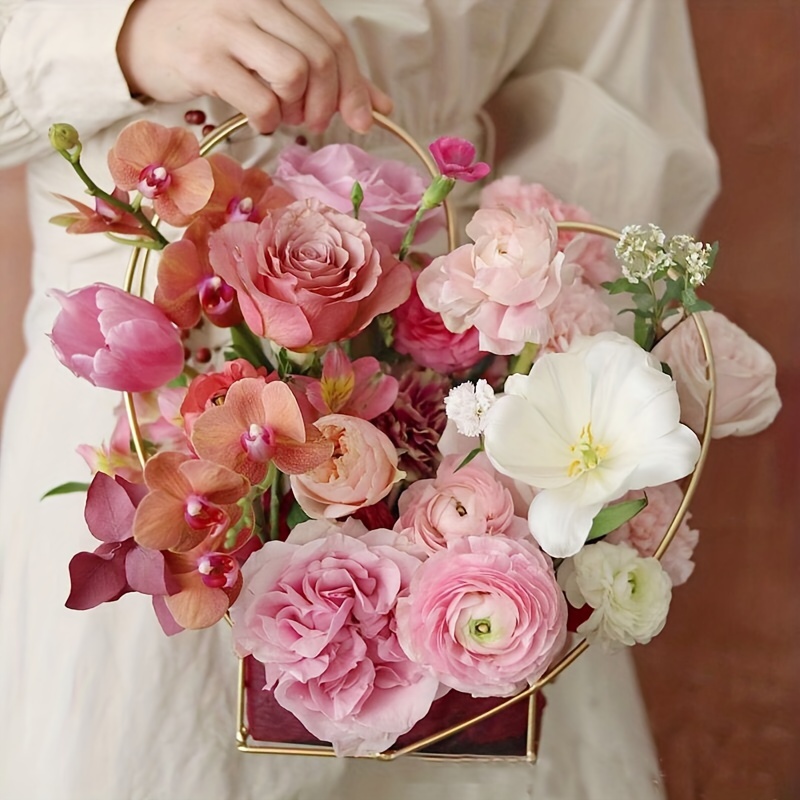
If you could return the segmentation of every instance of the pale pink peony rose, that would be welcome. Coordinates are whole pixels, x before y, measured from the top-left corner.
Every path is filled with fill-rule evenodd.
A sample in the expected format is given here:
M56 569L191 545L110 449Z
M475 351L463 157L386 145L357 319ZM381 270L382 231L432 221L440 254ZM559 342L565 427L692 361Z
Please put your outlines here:
M349 214L352 210L351 192L355 181L360 183L364 195L359 214L371 239L385 243L394 253L398 251L406 231L414 219L426 182L417 170L403 162L378 158L351 144L332 144L315 151L299 145L288 147L281 152L273 177L300 199L315 198L340 212ZM442 223L441 211L426 216L417 229L415 241L420 242L430 238Z
M473 327L459 333L454 333L447 329L440 314L426 308L414 286L408 300L392 313L395 322L393 347L400 353L411 356L417 364L441 372L455 372L465 370L473 366L486 354L480 350L478 345L479 331Z
M320 418L313 424L334 448L333 455L319 466L308 472L291 476L291 487L297 502L310 518L334 519L348 515L363 507L373 505L387 495L394 484L405 475L397 469L398 461L397 451L389 439L371 423L360 418L339 414L332 414Z
M514 515L514 504L511 494L500 482L485 456L480 455L458 470L465 456L455 455L445 458L439 467L436 478L414 482L399 496L398 505L400 516L393 529L431 554L446 548L451 543L467 536L502 535L517 539L529 538L527 520Z
M441 314L445 324L452 332L461 333L473 326L479 330L479 348L502 356L517 353L529 342L541 344L552 335L552 325L546 309L557 299L563 283L572 282L571 270L565 263L565 256L556 249L557 234L554 221L546 209L532 215L505 209L485 209L477 211L465 229L475 245L466 245L435 259L418 277L417 290L426 307Z
M629 521L608 535L605 540L610 543L626 543L636 549L641 556L647 557L653 555L668 529L683 498L683 494L677 483L672 482L646 489L648 505ZM661 560L661 565L670 577L673 586L678 586L686 582L694 570L695 564L691 559L699 538L699 532L689 527L690 513L686 513L673 539ZM642 497L642 490L626 493L619 501L622 502Z
M235 651L241 656L251 654L265 665L267 689L274 687L276 701L297 717L310 732L323 741L331 741L338 755L361 755L385 750L427 713L440 685L430 672L409 660L397 642L394 613L398 595L406 591L420 560L392 546L397 537L392 531L372 531L356 539L330 524L327 532L319 530L320 522L297 525L291 536L302 543L270 541L242 566L244 589L231 609ZM302 528L316 525L306 538Z
M408 298L412 278L408 266L398 261L386 250L379 251L369 238L363 223L313 200L299 201L271 212L259 224L245 221L228 223L210 236L210 261L219 276L235 289L245 321L255 333L289 349L317 347L354 336L368 325L376 315L393 310Z
M568 221L583 222L593 222L590 213L580 206L567 203L558 198L539 183L523 183L519 176L507 176L490 183L481 192L480 204L482 208L509 208L533 214L543 208L550 212L556 222ZM614 259L609 242L602 237L558 230L558 249L563 251L572 243L571 251L573 259L580 267L581 273L585 280L596 287L606 281L611 281L620 276L620 270Z
M121 289L99 282L67 293L50 290L62 306L50 336L58 360L76 375L99 387L131 392L142 392L157 388L179 375L184 368L184 353L179 331L155 305L143 299L129 294Z
M539 353L566 352L577 336L589 336L606 331L615 330L614 314L604 300L605 294L603 290L597 290L581 279L577 279L573 284L563 287L558 297L548 310L553 332L549 339L541 347Z
M781 407L781 401L776 386L776 365L769 352L720 312L702 312L702 317L708 329L716 370L716 393L715 413L712 435L716 439L731 435L744 436L755 434L767 428L773 421ZM708 390L705 359L695 324L691 319L686 319L669 332L653 349L653 355L670 366L676 381L681 408L681 420L696 431L702 431Z
M475 696L508 696L516 693L540 678L566 641L567 602L557 584L550 559L531 542L509 539L504 536L463 537L424 561L413 577L408 596L397 601L398 638L404 649L414 661L431 668L444 685Z

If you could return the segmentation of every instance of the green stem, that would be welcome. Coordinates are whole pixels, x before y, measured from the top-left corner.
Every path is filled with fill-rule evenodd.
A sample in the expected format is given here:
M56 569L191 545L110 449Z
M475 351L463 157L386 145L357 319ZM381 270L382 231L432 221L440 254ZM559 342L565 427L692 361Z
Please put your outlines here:
M401 245L398 255L398 259L403 262L412 244L419 224L428 208L421 206L418 210L403 239Z
M270 503L269 526L269 535L271 540L277 540L280 536L280 507L281 503L280 486L282 474L272 461L270 465L267 479L270 485Z

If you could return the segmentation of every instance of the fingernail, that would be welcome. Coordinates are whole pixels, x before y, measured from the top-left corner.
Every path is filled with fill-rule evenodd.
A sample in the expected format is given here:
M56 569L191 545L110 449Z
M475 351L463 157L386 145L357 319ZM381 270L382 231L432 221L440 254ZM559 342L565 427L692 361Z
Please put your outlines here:
M361 133L367 133L373 124L372 110L367 107L362 106L354 111L353 118L353 125L354 129Z

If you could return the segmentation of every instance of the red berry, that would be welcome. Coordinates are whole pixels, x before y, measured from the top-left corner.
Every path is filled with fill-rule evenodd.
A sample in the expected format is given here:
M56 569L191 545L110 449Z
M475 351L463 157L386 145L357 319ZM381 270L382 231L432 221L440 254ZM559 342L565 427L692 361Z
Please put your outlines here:
M202 131L202 136L205 137L207 136L214 130L216 126L212 124L208 124L203 126Z
M307 137L301 134L296 137L295 142L295 143L301 146L306 146L308 143Z
M194 125L202 125L206 120L206 114L201 110L196 109L192 110L185 111L184 119L187 124Z
M210 349L206 347L202 347L197 349L195 353L195 360L199 363L207 363L212 359L212 354Z

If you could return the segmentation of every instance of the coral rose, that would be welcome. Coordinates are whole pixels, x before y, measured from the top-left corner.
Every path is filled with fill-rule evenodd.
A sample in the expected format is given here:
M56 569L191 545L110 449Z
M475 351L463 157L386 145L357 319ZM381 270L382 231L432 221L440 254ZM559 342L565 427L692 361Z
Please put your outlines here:
M504 536L479 536L460 539L430 557L417 571L412 580L408 596L397 601L398 635L401 645L413 660L431 668L444 685L477 696L508 696L516 693L537 680L560 651L566 639L567 604L557 584L550 559L531 543L509 539Z
M339 414L332 414L320 418L314 424L325 440L333 445L333 455L314 469L291 477L291 486L298 503L309 517L332 519L348 515L363 507L372 505L387 495L394 484L405 475L397 469L398 461L397 451L389 439L371 423L360 418Z
M364 223L313 200L296 202L268 214L260 224L244 221L228 223L210 236L210 262L219 276L236 289L240 306L246 322L255 333L289 349L323 346L356 335L379 314L391 311L408 298L412 279L408 266L399 262L387 251L379 251L369 238Z
M744 436L755 434L767 428L773 421L781 407L781 401L776 386L776 365L768 351L721 313L710 311L701 314L709 333L716 370L716 400L712 437L719 438L731 435ZM676 381L681 408L681 420L698 432L703 429L708 388L705 359L696 326L690 318L675 327L653 348L653 355L669 365Z

